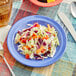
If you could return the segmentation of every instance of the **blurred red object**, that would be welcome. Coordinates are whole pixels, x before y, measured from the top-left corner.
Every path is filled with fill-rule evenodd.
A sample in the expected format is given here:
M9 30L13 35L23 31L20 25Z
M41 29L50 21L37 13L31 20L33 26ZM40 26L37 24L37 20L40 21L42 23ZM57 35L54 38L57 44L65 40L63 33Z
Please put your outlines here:
M22 1L24 2L25 0Z
M55 6L62 2L62 0L55 0L54 2L48 3L44 3L37 0L31 0L29 1L36 5L42 7L50 7Z

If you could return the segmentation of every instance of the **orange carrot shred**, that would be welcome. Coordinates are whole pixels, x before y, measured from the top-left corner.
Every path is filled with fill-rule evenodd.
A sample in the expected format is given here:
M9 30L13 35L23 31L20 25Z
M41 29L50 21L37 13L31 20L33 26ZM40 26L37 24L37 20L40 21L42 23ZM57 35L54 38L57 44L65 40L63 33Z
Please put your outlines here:
M44 47L42 46L41 45L40 49L36 50L36 53L39 54Z

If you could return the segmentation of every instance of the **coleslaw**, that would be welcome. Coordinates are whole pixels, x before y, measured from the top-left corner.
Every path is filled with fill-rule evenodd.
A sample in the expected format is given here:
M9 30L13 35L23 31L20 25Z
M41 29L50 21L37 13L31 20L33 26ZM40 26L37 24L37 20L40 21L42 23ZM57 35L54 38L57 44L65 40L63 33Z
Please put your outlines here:
M15 40L15 44L19 44L18 47L18 51L22 51L20 53L26 56L24 57L27 59L34 59L39 60L37 59L42 59L50 57L53 57L54 56L56 51L56 47L59 46L59 41L57 36L57 32L54 27L52 27L48 24L47 23L47 27L41 25L37 23L34 23L33 26L29 27L31 28L20 30L22 31L19 30L16 35Z

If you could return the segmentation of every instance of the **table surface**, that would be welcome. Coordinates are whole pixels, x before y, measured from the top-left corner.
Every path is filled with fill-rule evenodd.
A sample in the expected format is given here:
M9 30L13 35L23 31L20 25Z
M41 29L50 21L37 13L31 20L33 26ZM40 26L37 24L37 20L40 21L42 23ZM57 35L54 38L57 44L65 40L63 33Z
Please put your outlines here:
M8 62L11 66L16 75L17 76L76 76L76 55L75 57L76 51L76 43L73 39L69 32L64 25L60 20L57 15L58 14L56 13L61 11L65 13L70 20L72 24L76 31L76 19L74 18L73 17L70 12L70 4L72 1L76 1L76 0L62 0L64 1L60 4L56 6L52 7L45 8L36 6L31 4L31 2L29 5L29 1L25 0L23 3L21 0L13 0L14 2L13 1L13 6L11 18L8 26L1 28L0 29L0 41L3 42L4 42L4 53L5 51L4 55L6 58ZM14 24L15 22L23 17L31 15L33 15L36 14L47 16L50 17L55 20L60 24L61 24L66 34L67 38L67 44L66 51L61 59L57 62L49 66L41 68L33 68L25 66L16 61L11 55L8 51L7 45L6 42L6 37L8 33L8 32L11 27L10 25ZM10 72L8 71L7 70L9 69L5 66L7 65L4 65L4 62L1 57L0 60L1 58L0 63L3 63L1 64L0 65L0 76L10 76ZM5 71L4 69L5 67L6 69ZM11 59L8 58L12 57L11 58ZM32 9L30 8L33 7ZM49 11L48 13L46 12ZM26 2L26 6L25 4ZM53 15L52 13L53 11ZM6 70L7 72L6 74Z

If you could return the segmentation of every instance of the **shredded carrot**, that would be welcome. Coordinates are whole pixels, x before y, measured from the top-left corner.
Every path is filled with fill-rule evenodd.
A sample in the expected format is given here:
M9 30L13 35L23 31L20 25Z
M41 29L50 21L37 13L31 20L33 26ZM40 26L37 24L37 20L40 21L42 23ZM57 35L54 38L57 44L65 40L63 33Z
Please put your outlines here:
M25 47L29 50L30 50L30 47L28 46Z
M22 39L21 41L22 43L26 43L26 39Z
M47 40L49 38L47 34L46 37Z
M34 32L32 36L37 36Z
M53 34L54 37L57 35Z
M37 38L37 36L34 32L32 36L33 36L33 39Z
M39 35L36 37L41 38L41 36Z
M26 54L25 57L27 59L31 58L30 57L29 54Z
M37 23L33 24L36 26L34 27L39 27L41 26Z
M20 37L21 39L25 34L25 33Z
M52 48L48 47L48 51L49 50Z
M32 46L31 44L31 48L34 48L33 44Z
M39 54L44 47L42 46L41 45L40 49L36 50L36 53Z
M42 48L41 53L44 53L45 51L45 49L43 49Z
M37 23L36 27L40 27L39 23L38 25Z
M28 39L31 40L33 38L31 37Z
M47 23L48 29L49 32L51 29L50 25L48 24Z
M27 46L23 46L22 49L25 50L25 47Z
M42 38L43 40L46 39L46 40L49 39L48 35L45 35L47 36Z
M37 36L33 36L33 39L37 38Z

